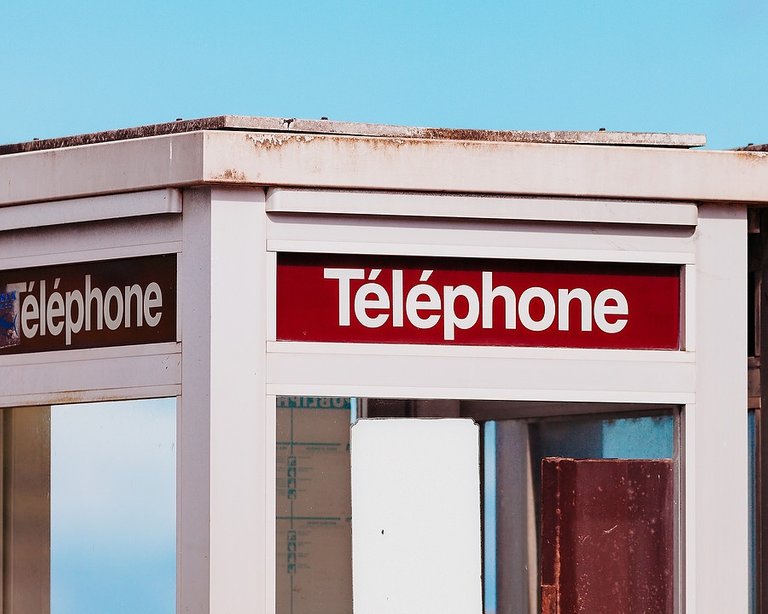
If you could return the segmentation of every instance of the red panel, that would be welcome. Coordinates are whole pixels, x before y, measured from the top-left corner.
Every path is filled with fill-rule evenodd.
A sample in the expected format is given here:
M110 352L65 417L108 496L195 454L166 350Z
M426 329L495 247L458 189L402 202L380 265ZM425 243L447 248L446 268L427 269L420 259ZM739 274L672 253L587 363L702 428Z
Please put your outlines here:
M277 262L277 339L297 341L476 345L591 348L656 349L676 350L680 348L680 266L669 265L612 264L506 260L310 254L279 254Z
M673 569L674 556L673 465L671 460L582 460L547 458L542 461L541 583L541 614L592 614L637 613L672 614L674 606Z

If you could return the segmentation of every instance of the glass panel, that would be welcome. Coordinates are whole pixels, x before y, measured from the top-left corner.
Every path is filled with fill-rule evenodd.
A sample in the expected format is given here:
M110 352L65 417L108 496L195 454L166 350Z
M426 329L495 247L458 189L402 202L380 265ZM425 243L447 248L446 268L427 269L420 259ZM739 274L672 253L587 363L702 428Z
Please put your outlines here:
M319 612L352 614L351 516L350 469L350 424L357 412L357 400L345 397L282 396L277 398L277 448L276 452L277 492L276 529L276 601L278 614L315 614Z
M580 418L545 420L531 423L530 428L533 446L539 457L555 456L575 458L590 458L653 459L672 458L674 454L674 417L669 414L663 415L611 419L595 418Z
M48 612L50 607L50 435L51 417L50 407L5 408L0 415L3 464L2 495L2 555L3 565L2 608L4 612Z
M655 459L672 458L674 454L674 420L671 415L664 416L643 417L626 419L604 420L602 424L603 438L602 458L647 459Z
M490 421L483 424L483 477L482 481L483 493L483 575L484 581L483 590L484 610L485 614L495 614L497 606L496 583L496 553L497 549L496 538L497 534L496 517L497 504L496 499L496 422Z
M153 400L53 406L51 414L51 613L56 614L135 614L170 614L175 612L175 481L176 399Z
M757 531L757 520L758 516L757 499L757 467L759 459L757 445L757 434L758 418L756 410L749 410L748 415L748 444L749 464L748 468L749 486L749 601L749 613L757 613L757 592L758 588L757 575L758 562Z
M368 417L470 417L483 421L483 448L482 465L483 487L483 523L484 611L488 614L497 612L534 613L539 610L539 589L540 471L542 458L554 456L578 459L673 459L675 448L675 418L671 411L642 416L633 415L607 418L599 414L583 417L528 418L569 410L567 406L515 403L445 400L367 399L364 403L364 414Z
M543 458L556 457L576 459L670 459L675 455L675 418L671 412L661 415L606 419L599 416L528 420L497 420L495 442L496 482L493 488L486 484L485 493L496 491L496 587L486 586L486 593L494 591L500 611L538 612L538 543L541 514L541 466ZM486 507L493 504L487 500Z
M299 614L322 611L352 612L351 577L351 522L349 426L358 414L366 418L470 417L482 422L481 456L484 602L484 613L538 613L539 606L540 469L542 458L553 456L588 459L671 459L675 451L675 417L672 411L643 415L623 414L617 417L601 415L546 417L558 411L573 411L571 407L475 401L412 399L367 399L287 396L277 398L277 614Z

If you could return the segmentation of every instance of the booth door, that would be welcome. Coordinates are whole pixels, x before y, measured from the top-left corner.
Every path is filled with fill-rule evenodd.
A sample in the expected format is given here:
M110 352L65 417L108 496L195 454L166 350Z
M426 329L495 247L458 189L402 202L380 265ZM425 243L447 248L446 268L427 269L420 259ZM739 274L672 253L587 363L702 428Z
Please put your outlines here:
M673 466L671 460L579 460L560 458L547 458L542 461L541 490L542 511L541 530L541 614L607 613L611 612L672 614L673 610L673 552L674 548L673 505Z

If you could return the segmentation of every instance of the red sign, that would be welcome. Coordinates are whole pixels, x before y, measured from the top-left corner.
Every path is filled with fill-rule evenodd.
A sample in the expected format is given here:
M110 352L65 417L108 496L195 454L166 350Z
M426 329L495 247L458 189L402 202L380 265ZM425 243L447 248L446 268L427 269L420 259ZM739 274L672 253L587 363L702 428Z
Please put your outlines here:
M675 265L621 264L502 260L308 254L279 254L277 260L277 340L295 341L475 345L676 350L680 348L681 268Z

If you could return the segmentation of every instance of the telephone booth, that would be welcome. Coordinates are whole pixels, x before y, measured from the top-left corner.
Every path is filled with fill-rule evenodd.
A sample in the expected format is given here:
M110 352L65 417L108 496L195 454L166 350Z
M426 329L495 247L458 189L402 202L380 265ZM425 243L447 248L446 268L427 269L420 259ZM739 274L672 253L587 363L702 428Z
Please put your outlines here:
M461 131L228 116L0 147L0 404L3 414L3 613L50 611L51 406L162 397L175 404L175 611L181 613L357 614L394 613L749 612L756 608L759 533L754 421L748 410L748 209L768 203L768 159L764 153L706 151L699 135Z

